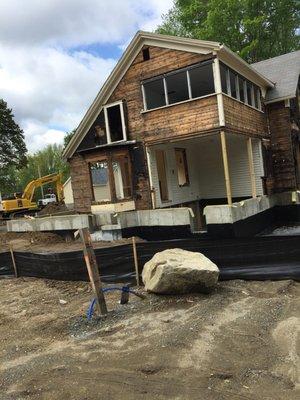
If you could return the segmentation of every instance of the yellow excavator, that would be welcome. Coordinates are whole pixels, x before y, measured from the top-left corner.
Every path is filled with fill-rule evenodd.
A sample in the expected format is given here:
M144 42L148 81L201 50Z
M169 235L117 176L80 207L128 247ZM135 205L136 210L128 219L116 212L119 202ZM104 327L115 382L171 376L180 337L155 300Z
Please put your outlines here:
M63 192L62 175L54 173L39 178L32 181L28 183L23 193L14 193L14 197L7 199L1 201L0 212L0 216L3 219L7 219L11 218L15 216L33 212L38 211L44 206L52 202L56 202L60 203L63 202L64 196ZM33 201L34 194L36 189L50 183L56 183L56 195L52 194L46 195L46 198L38 200L38 203Z

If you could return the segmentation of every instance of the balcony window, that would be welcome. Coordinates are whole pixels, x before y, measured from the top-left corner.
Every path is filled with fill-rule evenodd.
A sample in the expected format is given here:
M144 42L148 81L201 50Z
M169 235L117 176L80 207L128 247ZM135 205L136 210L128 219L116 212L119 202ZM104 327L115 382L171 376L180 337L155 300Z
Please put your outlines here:
M233 73L232 70L229 70L230 87L231 91L231 96L237 99L237 93L236 80L236 76L237 78L236 74Z
M204 96L215 92L212 65L212 63L196 67L189 70L190 82L192 94L192 98L195 98Z
M196 65L190 66L177 71L170 72L162 76L145 81L142 84L142 90L145 110L149 110L177 103L191 99L198 98L211 94L215 92L213 72L211 61L206 61Z
M151 109L161 107L166 105L166 99L165 95L164 82L163 78L160 78L143 84L145 100L147 109Z
M168 103L171 104L183 101L189 99L189 95L187 77L187 72L185 71L180 71L182 72L172 74L166 77L166 82L168 99Z

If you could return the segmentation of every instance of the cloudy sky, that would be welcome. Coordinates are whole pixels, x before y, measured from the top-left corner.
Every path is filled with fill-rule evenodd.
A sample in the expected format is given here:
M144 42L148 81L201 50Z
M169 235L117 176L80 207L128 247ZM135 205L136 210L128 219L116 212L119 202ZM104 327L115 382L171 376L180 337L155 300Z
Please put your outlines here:
M124 48L138 29L152 31L160 23L162 14L167 12L172 4L172 0L25 0L0 0L0 98L4 99L13 110L16 120L24 131L28 150L34 152L49 143L61 143L65 133L76 127L106 78L122 53Z

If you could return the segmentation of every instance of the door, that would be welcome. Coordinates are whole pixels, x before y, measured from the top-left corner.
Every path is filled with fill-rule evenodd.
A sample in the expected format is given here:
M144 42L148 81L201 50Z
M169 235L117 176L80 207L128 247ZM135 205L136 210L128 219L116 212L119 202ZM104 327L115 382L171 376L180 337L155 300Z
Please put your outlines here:
M156 162L159 185L159 186L161 201L165 202L169 200L168 187L167 181L166 166L166 162L165 151L161 150L156 150Z

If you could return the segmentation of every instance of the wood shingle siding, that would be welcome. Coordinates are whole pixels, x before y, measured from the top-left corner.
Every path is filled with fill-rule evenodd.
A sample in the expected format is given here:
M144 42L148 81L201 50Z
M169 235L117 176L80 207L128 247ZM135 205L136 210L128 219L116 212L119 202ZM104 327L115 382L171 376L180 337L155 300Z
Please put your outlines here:
M296 177L295 164L293 152L291 131L290 108L285 106L284 102L268 104L267 109L269 119L271 138L271 149L273 164L273 170L275 182L275 191L281 191L292 190L296 188Z
M141 81L148 78L175 70L213 57L210 55L203 55L154 47L150 47L150 60L143 62L142 51L138 55L133 63L124 76L107 103L108 104L122 99L126 103L128 134L128 140L142 140L146 142L168 139L172 137L190 135L217 128L219 123L217 103L216 96L214 95L200 99L195 99L179 104L175 104L171 106L142 113L143 107L143 103L141 85Z
M226 126L230 131L264 137L268 137L266 114L261 112L223 94L224 111L225 117L225 122Z

